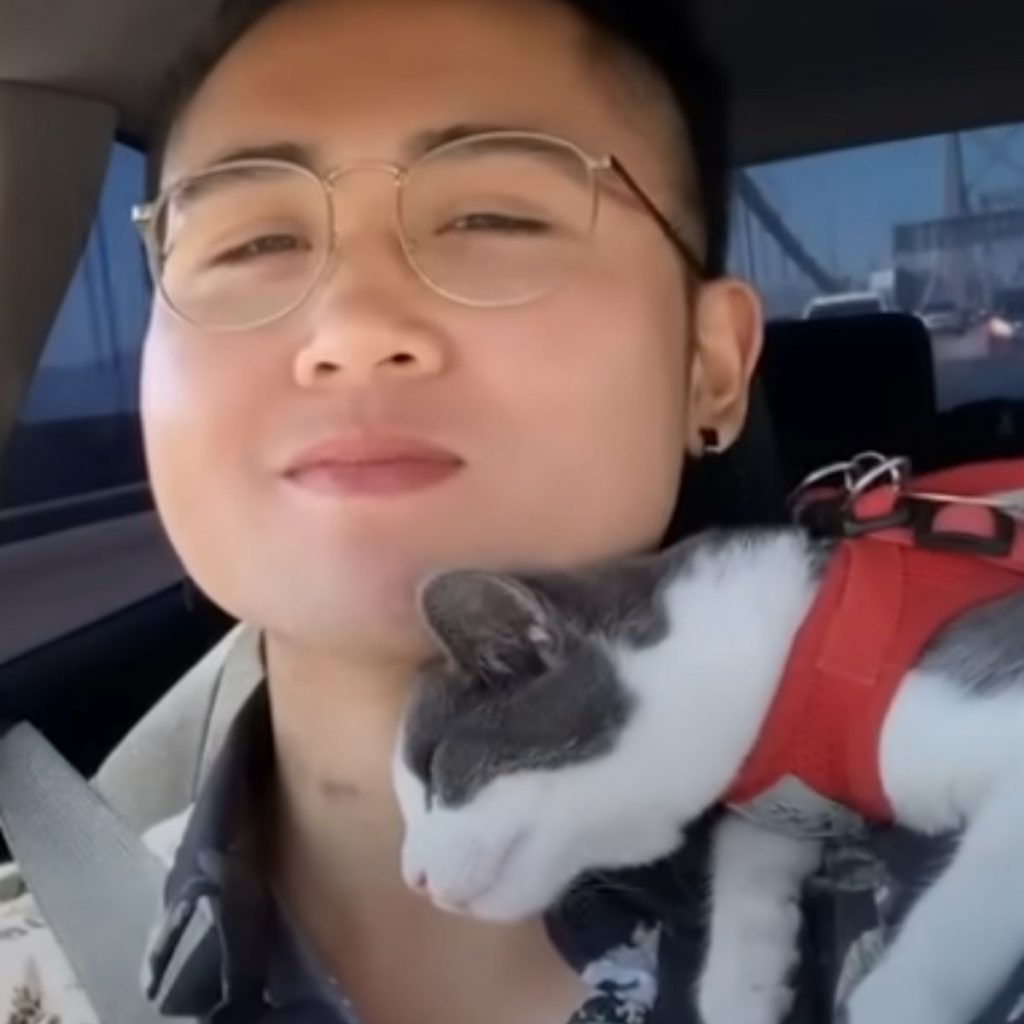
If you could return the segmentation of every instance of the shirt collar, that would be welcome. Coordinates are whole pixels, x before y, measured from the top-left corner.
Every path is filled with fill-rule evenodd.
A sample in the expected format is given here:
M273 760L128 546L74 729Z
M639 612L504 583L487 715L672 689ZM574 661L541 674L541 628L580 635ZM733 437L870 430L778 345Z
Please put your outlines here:
M247 700L226 736L224 745L199 795L165 885L164 908L147 955L147 993L163 1014L208 1017L225 1004L262 996L274 929L272 904L259 870L257 800L269 785L273 762L268 696L265 685L260 685Z

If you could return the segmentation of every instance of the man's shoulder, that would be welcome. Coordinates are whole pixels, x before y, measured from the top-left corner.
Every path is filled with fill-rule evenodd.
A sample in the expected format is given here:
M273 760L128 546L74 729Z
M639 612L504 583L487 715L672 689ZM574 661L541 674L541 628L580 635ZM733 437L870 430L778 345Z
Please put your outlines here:
M101 1024L67 956L44 918L34 897L25 888L16 865L10 865L0 870L0 1024ZM190 811L158 825L145 834L145 843L169 865L180 842Z

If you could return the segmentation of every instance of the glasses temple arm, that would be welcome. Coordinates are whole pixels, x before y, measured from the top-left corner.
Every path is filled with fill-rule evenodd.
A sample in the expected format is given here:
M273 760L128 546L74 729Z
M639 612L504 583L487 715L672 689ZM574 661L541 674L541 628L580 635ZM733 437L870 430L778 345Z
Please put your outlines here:
M691 269L701 278L706 277L706 268L703 261L672 222L665 215L621 162L612 155L608 166L616 173L656 222L669 240L678 250Z

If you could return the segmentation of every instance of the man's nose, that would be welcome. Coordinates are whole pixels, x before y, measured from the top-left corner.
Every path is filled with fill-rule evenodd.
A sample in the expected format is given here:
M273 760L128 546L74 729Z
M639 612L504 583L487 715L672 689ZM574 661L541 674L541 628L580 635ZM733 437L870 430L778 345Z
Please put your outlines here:
M443 372L450 355L449 340L439 322L426 311L436 300L408 264L397 239L382 239L379 235L372 243L346 247L345 254L328 271L329 275L311 301L304 342L295 359L295 377L300 386L313 387L329 382L363 386L381 374L405 377L431 376Z

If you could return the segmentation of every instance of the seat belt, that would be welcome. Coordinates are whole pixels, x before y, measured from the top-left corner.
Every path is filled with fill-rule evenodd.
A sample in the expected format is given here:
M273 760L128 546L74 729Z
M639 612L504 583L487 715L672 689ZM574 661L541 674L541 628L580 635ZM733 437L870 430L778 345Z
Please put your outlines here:
M167 1024L167 1020L144 997L141 986L142 960L162 902L167 867L42 735L29 723L0 722L0 825L27 884L103 1024Z

